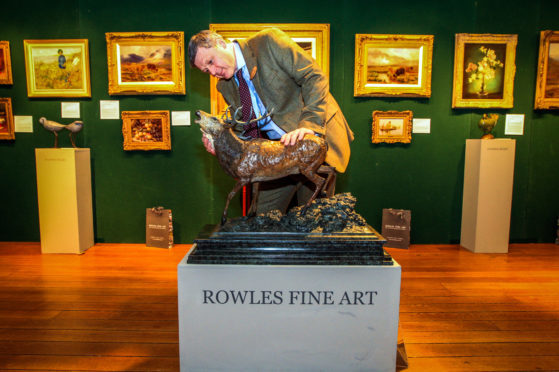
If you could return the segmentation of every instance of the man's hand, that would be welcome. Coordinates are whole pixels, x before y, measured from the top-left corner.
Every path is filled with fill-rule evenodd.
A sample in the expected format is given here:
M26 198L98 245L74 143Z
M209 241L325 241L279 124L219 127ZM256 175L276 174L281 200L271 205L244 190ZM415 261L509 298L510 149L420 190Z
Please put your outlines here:
M302 139L307 134L315 135L314 131L308 128L299 128L285 134L281 137L280 142L286 146L290 146L295 144L298 141Z
M202 135L202 139L205 149L206 147L207 152L211 153L212 155L216 155L213 143L205 134Z

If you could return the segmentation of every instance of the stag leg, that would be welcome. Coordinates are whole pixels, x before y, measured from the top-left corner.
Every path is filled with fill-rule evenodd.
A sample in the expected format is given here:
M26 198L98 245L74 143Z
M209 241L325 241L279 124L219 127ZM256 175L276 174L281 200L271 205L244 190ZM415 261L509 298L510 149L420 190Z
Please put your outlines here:
M254 184L253 182L253 192L251 204L247 214L247 216L252 217L256 214L257 207L257 202L259 194L259 187L260 183L259 182L255 182Z
M321 194L329 198L333 196L335 191L335 178L336 175L334 167L325 165L321 165L317 171L317 173L321 174L322 175L326 173L327 177L322 190L321 189ZM330 187L331 183L334 183L333 187Z
M243 180L239 180L236 184L232 190L228 195L225 206L222 216L221 223L221 225L224 225L227 219L227 213L230 201L239 190L244 186L250 182Z
M301 173L311 181L315 184L315 190L311 198L307 202L301 212L303 214L305 214L307 210L311 203L315 200L319 193L323 188L325 184L325 179L316 174L316 169L310 167L306 169L301 169Z

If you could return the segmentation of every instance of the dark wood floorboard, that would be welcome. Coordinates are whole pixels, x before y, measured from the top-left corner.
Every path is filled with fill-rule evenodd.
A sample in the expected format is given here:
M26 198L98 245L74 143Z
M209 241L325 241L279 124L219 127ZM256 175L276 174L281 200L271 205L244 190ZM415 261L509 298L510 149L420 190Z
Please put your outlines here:
M177 245L170 250L151 248L135 244L98 244L82 255L41 255L39 243L0 243L0 371L179 371L179 361L176 270L177 264L190 249L190 245ZM551 244L511 245L509 254L474 254L453 245L414 245L409 250L387 249L402 266L400 324L409 358L410 371L559 371L559 246Z

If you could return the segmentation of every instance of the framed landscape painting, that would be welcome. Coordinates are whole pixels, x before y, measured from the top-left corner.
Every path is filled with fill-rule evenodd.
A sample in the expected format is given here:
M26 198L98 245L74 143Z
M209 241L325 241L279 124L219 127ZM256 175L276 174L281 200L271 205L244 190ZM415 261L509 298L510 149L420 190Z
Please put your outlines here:
M471 34L456 34L452 107L457 108L513 108L513 94L515 71L515 57L517 41L517 35Z
M170 118L169 111L123 111L121 115L123 123L122 129L124 141L123 146L124 150L171 150L170 131Z
M411 143L412 121L413 116L412 111L406 110L408 111L374 111L372 117L373 117L372 130L372 143Z
M293 39L296 43L313 57L328 77L329 75L329 56L330 34L330 24L276 24L250 23L248 24L210 24L209 29L219 34L225 39L231 41L244 39L266 28L275 27L282 30ZM216 88L217 78L210 76L211 114L218 115L222 114L227 106L223 98Z
M535 109L559 109L559 31L553 31L547 30L541 32L540 38L539 55L537 77L535 100Z
M0 41L0 84L6 85L13 84L12 77L11 62L9 42L7 41Z
M24 40L25 61L27 82L28 97L91 97L88 39L57 39L55 40Z
M431 90L432 56L434 39L434 35L394 35L372 34L356 34L355 45L354 92L354 96L377 96L430 97Z
M112 32L106 34L108 71L109 95L158 95L185 94L184 32Z

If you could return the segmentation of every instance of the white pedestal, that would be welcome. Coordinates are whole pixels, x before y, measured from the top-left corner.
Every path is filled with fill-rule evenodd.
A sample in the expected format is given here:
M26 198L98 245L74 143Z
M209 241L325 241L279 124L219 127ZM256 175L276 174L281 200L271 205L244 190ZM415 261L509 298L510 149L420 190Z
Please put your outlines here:
M511 139L476 140L471 139L466 141L466 148L461 235L461 245L468 250L478 253L508 253L514 168L515 150L515 140Z
M45 148L47 149L35 149L36 159L37 184L41 243L41 253L82 253L94 245L90 157L90 148Z
M186 264L187 255L178 266L179 327L181 371L325 371L395 371L401 268L396 262L393 266L275 266L253 265L200 265Z

